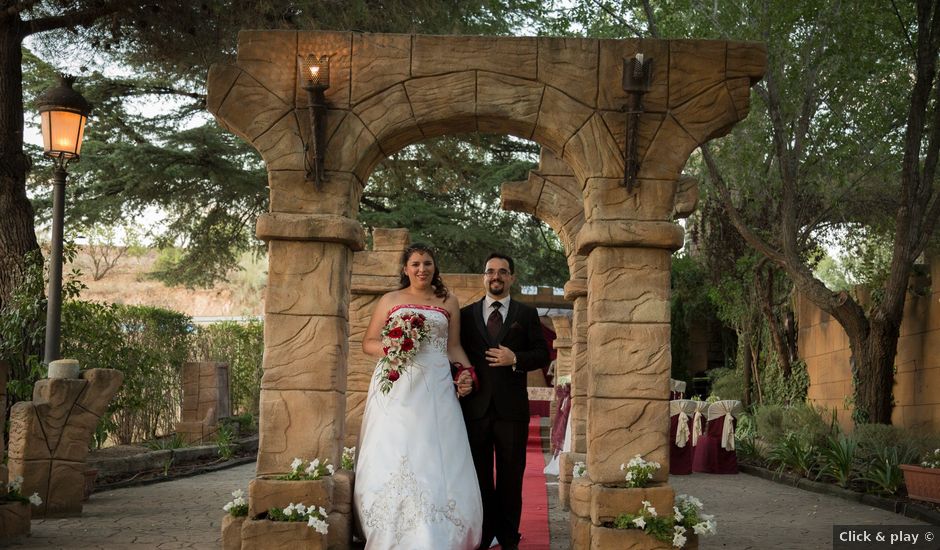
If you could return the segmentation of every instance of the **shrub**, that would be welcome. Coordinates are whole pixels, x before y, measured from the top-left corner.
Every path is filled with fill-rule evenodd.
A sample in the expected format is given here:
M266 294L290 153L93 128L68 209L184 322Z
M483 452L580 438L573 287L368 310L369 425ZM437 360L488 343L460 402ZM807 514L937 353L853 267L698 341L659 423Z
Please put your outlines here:
M711 395L718 396L724 400L744 400L744 386L743 375L739 370L732 368L718 368L708 371L708 375L711 380Z
M229 364L230 392L232 414L247 414L256 418L258 416L264 345L263 340L263 322L259 320L251 320L243 323L233 322L224 322L197 326L193 340L191 357L197 361L215 361Z
M814 446L794 433L789 433L772 448L768 458L770 462L776 464L778 472L789 469L804 477L810 477L813 469L816 465L816 450Z

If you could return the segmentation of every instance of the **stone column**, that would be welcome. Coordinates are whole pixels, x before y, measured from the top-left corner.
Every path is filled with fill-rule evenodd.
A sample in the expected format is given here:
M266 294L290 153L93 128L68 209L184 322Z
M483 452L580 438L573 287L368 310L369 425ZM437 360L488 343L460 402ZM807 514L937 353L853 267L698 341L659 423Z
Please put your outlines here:
M269 243L269 277L265 307L265 348L260 400L258 476L289 472L292 459L327 459L338 465L342 451L348 348L348 312L353 251L363 249L364 243L361 224L346 216L323 214L292 214L275 212L262 215L258 220L257 235Z
M0 426L5 426L6 420L6 403L7 395L6 390L10 367L8 362L0 361ZM0 496L5 495L7 491L8 471L6 464L0 463ZM4 438L0 436L0 457L4 456L5 452L4 445Z
M585 461L587 448L585 435L587 413L586 400L589 371L587 360L587 279L571 279L565 286L565 298L573 303L573 314L571 320L570 337L569 372L571 376L571 395L572 403L570 413L571 451L559 454L559 493L562 506L567 508L574 496L570 494L572 479L572 471L575 463ZM576 537L572 532L572 542Z

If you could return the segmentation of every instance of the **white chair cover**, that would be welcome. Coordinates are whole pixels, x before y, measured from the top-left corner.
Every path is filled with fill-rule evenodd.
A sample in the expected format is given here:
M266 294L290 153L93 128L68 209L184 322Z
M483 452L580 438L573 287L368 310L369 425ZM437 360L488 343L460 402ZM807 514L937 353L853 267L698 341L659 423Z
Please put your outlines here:
M721 443L722 448L728 451L732 451L735 449L734 442L734 436L733 419L738 417L744 410L740 400L723 400L712 403L708 408L707 417L709 422L723 417L724 421L722 430Z
M671 391L684 394L686 387L686 382L681 380L674 379L670 379L670 387Z
M703 434L703 416L707 411L710 404L704 401L693 401L695 404L695 410L693 418L692 441L693 446L697 446L698 438Z
M690 437L689 424L689 414L693 414L696 409L695 401L682 399L680 400L674 400L670 401L670 416L674 416L678 415L677 428L675 439L676 447L683 448L688 442Z

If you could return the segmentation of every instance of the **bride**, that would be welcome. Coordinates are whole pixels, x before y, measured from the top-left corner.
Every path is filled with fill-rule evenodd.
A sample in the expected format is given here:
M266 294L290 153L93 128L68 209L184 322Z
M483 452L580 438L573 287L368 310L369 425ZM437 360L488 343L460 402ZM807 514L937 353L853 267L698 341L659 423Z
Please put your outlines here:
M457 298L449 293L441 280L432 251L426 245L414 244L404 251L402 262L401 289L384 295L377 303L362 344L364 353L384 358L383 328L389 318L422 314L430 331L429 337L419 343L417 355L402 365L400 377L385 376L382 360L377 367L369 390L363 418L354 492L354 502L366 539L366 549L476 549L480 541L483 517L480 492L457 394L463 395L470 392L469 373L462 373L456 388L451 374L450 361L470 364L460 344L459 307Z

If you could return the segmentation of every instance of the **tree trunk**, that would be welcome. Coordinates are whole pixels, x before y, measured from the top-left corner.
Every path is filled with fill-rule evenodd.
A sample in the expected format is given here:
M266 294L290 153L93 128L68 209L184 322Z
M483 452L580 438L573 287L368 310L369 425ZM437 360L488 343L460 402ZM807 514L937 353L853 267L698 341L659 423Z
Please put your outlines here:
M792 370L789 349L786 343L783 327L774 309L774 266L767 265L763 268L759 267L755 272L754 280L758 290L760 309L768 325L775 351L779 361L784 379L789 379ZM764 278L764 268L766 268L766 282Z
M22 53L22 23L18 15L0 14L0 99L0 157L0 310L7 303L14 289L22 281L27 253L38 249L34 225L34 212L26 194L26 176L29 166L29 159L23 151Z
M753 359L750 345L744 345L743 350L743 383L744 389L742 402L745 407L749 407L751 403L751 372ZM743 339L744 341L749 342L750 340L750 334L746 334Z
M854 339L852 347L854 363L852 372L855 379L855 412L853 416L856 424L867 423L891 424L894 377L894 365L901 322L873 321L867 337L856 346Z

